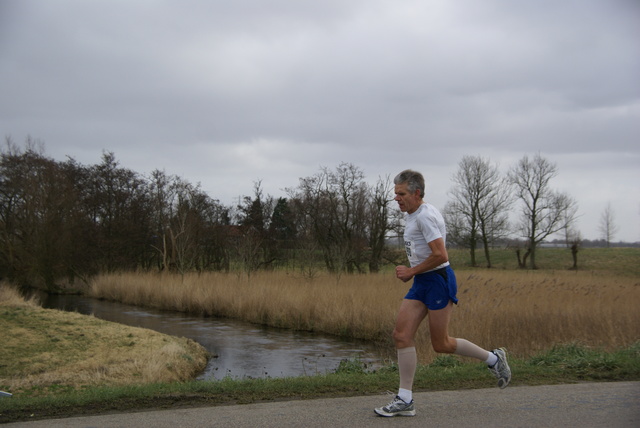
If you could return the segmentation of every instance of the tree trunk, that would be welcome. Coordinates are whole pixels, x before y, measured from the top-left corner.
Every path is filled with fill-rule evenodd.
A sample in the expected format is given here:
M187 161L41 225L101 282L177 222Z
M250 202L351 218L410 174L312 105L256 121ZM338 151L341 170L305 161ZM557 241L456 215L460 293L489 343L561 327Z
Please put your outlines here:
M573 260L573 264L572 268L573 270L577 270L578 268L577 260L578 246L577 244L573 244L571 247L572 256Z

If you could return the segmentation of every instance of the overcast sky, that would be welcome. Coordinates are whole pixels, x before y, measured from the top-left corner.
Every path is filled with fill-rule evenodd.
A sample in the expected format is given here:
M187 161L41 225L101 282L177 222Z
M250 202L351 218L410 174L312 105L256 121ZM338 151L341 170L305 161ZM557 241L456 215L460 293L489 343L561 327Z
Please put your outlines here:
M601 214L610 202L619 231L613 240L640 241L640 0L272 0L0 0L0 132L21 144L29 137L44 142L45 155L61 161L69 156L86 165L100 163L103 151L113 152L122 166L145 175L158 168L197 184L225 205L235 205L239 196L252 196L254 183L261 180L265 195L286 196L284 188L297 187L299 180L346 161L360 167L372 183L409 167L423 172L427 182L427 200L443 209L462 155L483 156L505 171L524 156L539 153L559 167L551 186L574 197L580 206L578 228L585 239L598 239Z

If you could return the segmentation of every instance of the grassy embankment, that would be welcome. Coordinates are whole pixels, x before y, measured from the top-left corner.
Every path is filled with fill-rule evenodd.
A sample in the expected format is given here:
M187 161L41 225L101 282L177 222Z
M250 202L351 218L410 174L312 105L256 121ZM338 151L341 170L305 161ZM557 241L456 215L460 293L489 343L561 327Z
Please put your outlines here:
M640 315L637 310L640 294L638 270L639 251L616 251L606 252L600 249L590 255L592 267L587 271L531 271L458 269L460 304L453 315L452 334L469 339L486 347L506 345L510 351L515 385L593 380L640 380ZM227 316L283 327L327 332L377 341L383 349L392 349L389 337L397 307L407 287L388 274L334 277L321 275L309 283L293 271L252 275L250 283L242 276L216 274L180 277L139 274L114 275L96 278L93 288L94 295L126 302L204 314ZM32 388L24 387L11 399L0 399L0 421L28 418L32 412L37 418L55 414L72 414L114 409L154 407L177 403L208 404L223 402L245 402L286 397L293 398L375 393L397 387L397 372L393 364L375 373L366 373L356 358L344 362L336 374L284 379L250 379L209 382L179 382L130 376L130 385L107 381L109 369L89 370L89 377L76 384L70 378ZM482 365L455 357L434 356L428 346L428 334L424 328L419 335L419 349L422 364L416 378L416 390L485 387L495 383ZM119 349L136 348L131 337L108 338L95 336L95 343L87 343L93 324L77 314L58 314L67 319L71 334L51 333L51 322L39 316L29 316L44 321L31 329L41 334L41 346L33 349L9 348L29 361L62 352L62 343L88 349L94 357L111 355L119 342ZM0 369L0 389L11 385L8 381L30 376L28 364L17 370L4 364ZM0 314L0 321L18 320L12 315L22 304L10 303ZM88 356L84 354L65 370L76 374ZM1 328L15 338L25 334L15 325ZM559 256L553 255L548 263L565 263ZM108 342L108 347L100 351L101 342ZM39 368L41 374L55 369ZM130 365L134 374L141 367ZM452 254L453 260L464 255Z
M16 403L20 407L21 398L25 398L24 404L28 407L30 397L46 396L59 397L78 392L89 395L97 388L164 382L170 383L187 381L198 375L206 366L209 355L203 347L192 340L165 335L146 329L130 327L108 322L89 316L41 308L36 301L24 299L15 288L0 283L0 330L1 334L0 361L0 390L13 393L15 398L0 398L0 423L4 418L4 406Z

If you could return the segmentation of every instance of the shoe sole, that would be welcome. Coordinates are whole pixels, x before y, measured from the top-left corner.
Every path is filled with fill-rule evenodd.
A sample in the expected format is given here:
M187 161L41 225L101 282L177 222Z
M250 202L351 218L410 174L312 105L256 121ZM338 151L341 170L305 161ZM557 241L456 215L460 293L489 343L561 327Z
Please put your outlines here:
M385 412L381 409L374 409L374 412L380 416L386 417L403 416L415 416L416 413L415 410L408 411L404 411L393 413L389 413Z

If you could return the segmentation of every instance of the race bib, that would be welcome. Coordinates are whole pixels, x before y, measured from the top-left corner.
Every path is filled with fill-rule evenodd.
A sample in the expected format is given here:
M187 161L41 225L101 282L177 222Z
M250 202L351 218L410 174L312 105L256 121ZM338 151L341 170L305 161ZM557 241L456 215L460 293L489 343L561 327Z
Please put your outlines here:
M409 260L412 260L412 255L415 254L414 249L414 242L410 240L406 240L404 241L406 253Z

